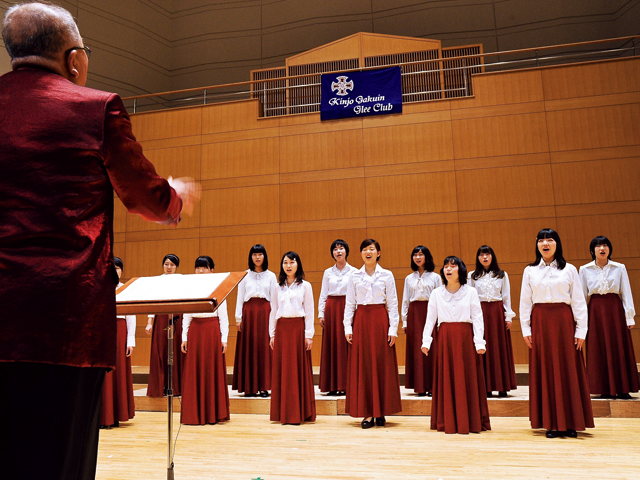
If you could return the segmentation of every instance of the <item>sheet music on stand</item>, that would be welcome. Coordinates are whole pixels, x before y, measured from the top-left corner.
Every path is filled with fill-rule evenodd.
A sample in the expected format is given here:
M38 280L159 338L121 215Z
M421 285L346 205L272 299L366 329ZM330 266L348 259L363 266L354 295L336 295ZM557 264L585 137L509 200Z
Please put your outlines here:
M173 417L173 392L172 388L173 358L173 314L214 312L245 276L247 272L232 272L228 273L194 274L188 275L176 274L151 277L134 277L116 291L117 315L136 314L169 314L167 369L168 432L167 480L174 480L173 448L172 443Z

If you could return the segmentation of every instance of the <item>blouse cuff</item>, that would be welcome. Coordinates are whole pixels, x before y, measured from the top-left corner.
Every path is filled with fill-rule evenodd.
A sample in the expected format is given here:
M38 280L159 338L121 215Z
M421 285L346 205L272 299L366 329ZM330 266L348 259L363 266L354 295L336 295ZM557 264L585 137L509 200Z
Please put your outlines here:
M425 348L430 349L432 341L432 337L428 337L427 339L423 339L422 348Z
M530 325L527 325L521 324L521 328L523 337L533 336L532 335L532 330Z
M486 350L486 343L483 339L481 342L474 342L476 350L476 351L481 350Z
M635 321L633 315L632 317L628 317L626 318L626 322L627 326L633 326L635 325Z
M353 330L351 325L349 325L344 327L345 335L349 335L353 333Z
M587 329L586 327L580 328L581 327L576 327L575 332L575 337L579 339L586 339Z
M393 337L397 337L398 336L397 327L389 327L388 335Z
M514 317L517 315L513 312L509 312L511 313L505 313L505 322L512 322Z

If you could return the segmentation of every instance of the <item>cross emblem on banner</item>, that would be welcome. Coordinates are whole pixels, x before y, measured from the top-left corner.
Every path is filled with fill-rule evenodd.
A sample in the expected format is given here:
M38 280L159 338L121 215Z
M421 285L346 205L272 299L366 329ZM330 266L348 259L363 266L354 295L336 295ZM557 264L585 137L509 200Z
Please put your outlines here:
M354 81L349 81L347 76L339 76L336 78L337 82L332 82L331 87L332 91L337 91L337 95L343 96L348 94L347 90L353 90L354 86Z

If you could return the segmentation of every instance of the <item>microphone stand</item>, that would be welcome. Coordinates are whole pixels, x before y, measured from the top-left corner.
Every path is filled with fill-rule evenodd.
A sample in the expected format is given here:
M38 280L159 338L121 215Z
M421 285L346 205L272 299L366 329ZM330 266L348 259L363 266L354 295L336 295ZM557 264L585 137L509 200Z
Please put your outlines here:
M168 404L167 408L168 414L168 446L167 469L167 480L174 480L173 447L172 443L173 415L173 390L172 386L174 357L173 345L174 331L174 318L173 314L169 314L167 331L168 339L168 355L167 362L168 366L166 391Z

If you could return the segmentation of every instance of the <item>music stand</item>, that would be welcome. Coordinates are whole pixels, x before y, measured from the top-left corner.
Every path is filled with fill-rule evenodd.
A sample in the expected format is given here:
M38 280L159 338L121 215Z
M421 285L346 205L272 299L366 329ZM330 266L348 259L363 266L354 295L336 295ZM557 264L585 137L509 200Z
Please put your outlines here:
M167 480L174 480L173 448L172 444L173 416L173 391L172 387L173 365L173 315L188 313L213 313L245 276L247 272L232 272L200 275L165 275L157 277L135 277L116 290L117 315L138 314L168 314L169 318L168 334L167 375L168 446L167 467Z

